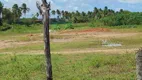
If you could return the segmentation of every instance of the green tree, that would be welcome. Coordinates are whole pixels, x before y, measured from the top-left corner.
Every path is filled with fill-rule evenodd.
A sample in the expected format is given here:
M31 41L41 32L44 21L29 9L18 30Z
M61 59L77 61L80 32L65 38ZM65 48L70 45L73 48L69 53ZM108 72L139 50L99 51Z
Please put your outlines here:
M124 10L122 9L120 9L120 13L124 12Z
M55 17L56 12L57 11L53 10L51 11L52 15L54 15Z
M36 15L37 19L39 17L39 13L37 11Z
M99 14L99 10L97 8L96 6L94 9L94 16L96 20L98 17L97 15Z
M99 9L98 10L98 14L99 18L98 16L99 19L104 17L104 12L101 8Z
M67 20L70 16L71 17L68 11L66 11L65 10L64 15Z
M63 9L61 12L63 19L65 18L65 11Z
M61 13L59 9L58 10L57 8L56 12L58 16L59 19L61 15Z
M14 18L14 22L15 22L19 20L22 14L21 11L20 7L18 7L18 4L14 4L12 8L12 10Z
M84 12L82 12L82 16L86 16L86 13Z
M70 21L74 22L73 21L75 16L75 12L72 12L70 13L71 15Z
M108 8L109 7L105 6L104 11L104 16L107 16L108 14Z
M80 13L77 9L76 13L76 17L77 15L79 18L80 14Z
M12 23L13 21L13 16L14 18L13 14L10 9L4 8L3 9L3 13L2 11L3 15L3 20L8 23Z
M87 13L88 18L92 18L93 16L92 17L92 13L93 12L89 11Z
M107 15L109 16L114 14L116 12L111 9L108 9L108 14Z
M26 17L26 13L30 11L30 7L29 9L25 3L23 3L21 7L22 12Z

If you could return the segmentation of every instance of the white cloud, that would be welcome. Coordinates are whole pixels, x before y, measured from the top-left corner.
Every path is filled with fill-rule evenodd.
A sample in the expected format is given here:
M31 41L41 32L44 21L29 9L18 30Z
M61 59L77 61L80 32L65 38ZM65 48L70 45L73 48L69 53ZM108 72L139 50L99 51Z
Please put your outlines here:
M10 0L3 0L7 2Z
M138 3L142 3L142 0L117 0L120 2L125 3L129 3L133 4Z

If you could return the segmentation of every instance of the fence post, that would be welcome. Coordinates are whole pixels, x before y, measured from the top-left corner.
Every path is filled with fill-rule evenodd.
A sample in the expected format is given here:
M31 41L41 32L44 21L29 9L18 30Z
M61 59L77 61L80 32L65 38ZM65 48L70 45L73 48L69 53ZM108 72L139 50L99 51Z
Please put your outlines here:
M42 0L42 4L41 5L38 1L37 3L38 4L36 4L38 9L39 9L41 16L42 14L44 29L44 36L45 50L44 50L46 58L46 70L47 80L53 80L52 75L52 68L51 59L50 48L50 44L49 29L49 15L50 7L50 3L47 3L46 0Z
M142 80L142 48L138 50L136 54L136 70L137 76L137 80Z

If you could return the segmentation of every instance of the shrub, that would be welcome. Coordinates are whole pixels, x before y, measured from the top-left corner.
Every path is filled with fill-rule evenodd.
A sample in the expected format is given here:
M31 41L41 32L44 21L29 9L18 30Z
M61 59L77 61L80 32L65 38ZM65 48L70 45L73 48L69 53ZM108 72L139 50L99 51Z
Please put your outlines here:
M84 23L89 21L89 20L86 16L82 17L83 16L79 17L74 17L72 21L74 22L72 23Z
M53 26L53 29L56 30L60 30L61 29L59 25L60 24L55 24L57 25Z
M1 26L0 27L0 31L6 31L12 28L12 26L6 23L5 23Z
M73 23L67 23L69 24L65 25L65 29L74 29L73 25L71 24Z
M92 27L96 27L94 23L95 22L92 22L88 24L90 25L88 26Z
M121 13L114 15L105 17L100 20L102 21L104 25L110 26L114 26L125 25L138 25L142 24L142 13Z

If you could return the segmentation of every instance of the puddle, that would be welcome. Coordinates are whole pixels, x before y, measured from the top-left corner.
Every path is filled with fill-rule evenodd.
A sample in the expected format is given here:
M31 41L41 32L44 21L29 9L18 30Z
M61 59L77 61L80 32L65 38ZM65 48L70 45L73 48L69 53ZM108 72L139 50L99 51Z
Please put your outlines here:
M102 46L111 47L118 47L122 46L122 44L116 43L111 43L106 40L102 40Z
M123 45L121 44L106 44L108 45L104 45L102 46L113 47L119 47Z

